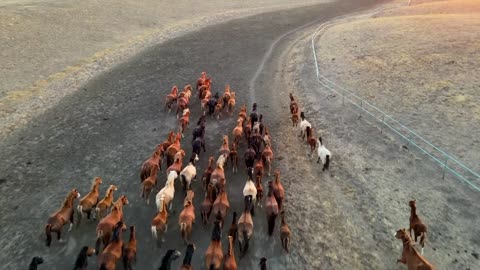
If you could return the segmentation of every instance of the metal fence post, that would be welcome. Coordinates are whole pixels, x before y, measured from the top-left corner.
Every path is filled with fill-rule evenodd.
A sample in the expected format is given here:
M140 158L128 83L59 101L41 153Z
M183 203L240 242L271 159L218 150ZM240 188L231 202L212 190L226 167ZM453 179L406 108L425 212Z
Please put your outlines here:
M344 105L345 89L344 91L343 89L342 94L342 105Z
M447 167L448 157L447 157L444 164L443 169L442 181L443 179L444 181L446 168Z
M386 115L382 114L382 122L381 129L381 133L383 133L383 129L385 124L385 118L384 120L385 116Z
M361 100L360 107L361 108L360 112L360 116L358 117L362 117L363 107L363 100Z

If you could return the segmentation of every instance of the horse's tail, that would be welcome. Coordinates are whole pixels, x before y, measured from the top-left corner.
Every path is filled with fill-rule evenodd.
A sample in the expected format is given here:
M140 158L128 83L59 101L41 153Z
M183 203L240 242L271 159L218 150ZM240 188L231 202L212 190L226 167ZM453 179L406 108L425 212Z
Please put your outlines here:
M172 165L174 161L172 156L167 153L167 168L171 166Z
M273 231L274 231L276 216L278 215L272 214L269 216L268 217L268 235L271 236L273 235Z
M186 242L187 242L187 232L186 223L184 222L183 221L180 225L180 230L182 239Z
M248 249L249 247L249 240L248 235L246 230L243 230L244 246L242 250L242 254L244 255Z
M326 157L326 161L323 167L323 171L328 170L329 168L330 159L330 155L327 155Z
M158 239L157 230L156 226L152 225L151 228L152 237L155 239Z
M106 263L102 263L100 266L99 270L107 270L106 265Z
M52 239L51 232L52 224L48 224L45 226L46 240L46 246L49 247L50 247Z
M83 214L83 207L80 203L77 207L77 215L78 219L77 224L79 227Z
M306 128L306 132L307 138L310 138L311 134L311 127L307 126Z
M94 220L98 217L100 220L100 212L101 212L99 207L97 207L99 206L95 207L95 213Z
M122 258L123 265L125 270L130 269L129 265L128 254L126 254L125 250L123 255Z
M99 230L97 233L95 248L95 252L97 256L99 254L101 242L102 242L103 232L102 230Z
M183 184L184 190L187 190L187 180L185 175L183 174L179 175L181 176L182 186Z

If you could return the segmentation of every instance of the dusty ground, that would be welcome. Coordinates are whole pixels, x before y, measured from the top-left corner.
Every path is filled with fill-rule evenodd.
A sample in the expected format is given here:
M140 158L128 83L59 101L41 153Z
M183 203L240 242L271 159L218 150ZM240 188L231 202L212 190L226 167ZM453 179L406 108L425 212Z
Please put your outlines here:
M307 146L297 147L298 139L293 137L298 131L291 128L284 131L290 138L282 142L280 147L290 159L288 163L291 169L285 177L297 180L289 185L290 194L303 194L290 200L300 209L307 205L317 207L318 218L297 225L296 229L303 231L316 231L309 239L316 244L305 246L296 244L298 249L310 251L314 246L319 258L316 269L332 268L343 269L405 269L405 266L394 264L401 253L401 243L393 237L391 231L408 226L409 210L407 203L412 198L417 199L419 213L429 228L428 240L424 255L439 269L478 269L480 244L478 193L448 174L443 181L441 170L427 157L389 133L382 133L372 120L347 105L342 106L341 98L332 94L316 82L310 42L313 29L301 33L276 59L282 59L283 67L276 78L277 88L288 89L300 96L307 117L319 131L333 155L332 174L322 174L319 168L311 168L314 161L307 158ZM443 16L400 17L380 18L338 25L330 29L316 42L321 72L333 80L365 97L435 142L478 170L478 118L473 117L478 107L477 81L478 66L474 61L478 56L478 14L464 14L459 7L459 14ZM300 210L292 213L297 221L313 214ZM283 106L288 106L287 91L283 91ZM386 14L406 13L408 9L400 9ZM304 185L311 187L310 192L305 192Z
M179 242L175 214L170 220L170 229L165 246L160 250L153 249L149 229L150 221L155 212L154 206L147 207L139 198L138 170L141 163L176 124L172 115L167 115L161 109L163 98L173 84L193 83L202 70L206 70L214 77L214 91L221 91L227 81L238 92L238 104L249 104L251 97L258 102L268 124L272 129L277 159L275 163L284 173L283 181L287 191L287 218L294 232L291 256L285 256L280 252L278 230L270 241L266 239L264 214L260 211L255 219L256 230L249 255L239 263L241 269L255 269L261 256L267 256L270 269L335 269L349 267L370 269L369 265L384 265L383 259L371 256L365 248L373 245L352 242L351 219L344 219L344 212L359 215L351 205L338 204L334 197L343 187L333 185L333 191L318 184L318 173L314 167L298 164L305 161L304 153L287 121L286 94L289 89L281 79L296 66L290 66L286 71L281 54L297 39L295 35L305 29L311 32L313 25L356 10L367 8L377 1L357 0L326 4L259 15L206 28L200 31L185 35L142 52L130 60L100 75L33 120L31 125L17 129L7 138L1 141L1 162L0 233L5 236L0 241L0 265L6 269L20 269L26 267L27 260L35 255L42 255L46 261L42 269L70 269L80 246L93 244L95 223L86 224L66 235L67 243L63 245L55 241L50 249L45 248L43 230L46 219L58 206L70 188L77 187L83 194L88 190L93 177L100 175L105 181L102 191L112 182L120 187L118 194L124 193L130 198L130 205L125 208L126 223L137 225L140 251L137 268L150 269L159 265L161 257L167 248L177 248L183 251L185 247ZM206 166L205 156L214 154L220 145L221 135L232 132L233 120L228 118L220 121L209 121L207 127L207 155L203 156L198 168L201 172ZM195 268L202 268L204 252L208 244L211 227L204 229L200 226L195 226L193 239L198 247L193 260ZM245 178L244 174L233 175L228 172L227 178L232 210L241 208L241 191ZM198 117L198 100L193 102L193 121ZM255 74L260 74L251 91L247 90ZM195 203L199 204L202 196L197 185ZM260 59L266 59L263 69L258 72ZM188 134L185 141L188 156L190 151ZM175 211L182 196L176 194ZM390 254L389 260L395 261L396 254ZM180 260L172 266L178 268ZM91 269L96 262L91 259ZM269 47L273 53L268 57ZM292 33L280 39L286 33Z
M279 1L263 0L260 6L258 1L210 1L199 3L195 1L183 0L174 2L149 0L137 1L127 0L89 1L9 0L0 3L0 97L0 137L4 137L16 129L29 123L31 119L57 103L60 99L77 90L84 83L98 74L131 57L143 49L206 26L237 18L269 11L316 3L327 2L326 0Z

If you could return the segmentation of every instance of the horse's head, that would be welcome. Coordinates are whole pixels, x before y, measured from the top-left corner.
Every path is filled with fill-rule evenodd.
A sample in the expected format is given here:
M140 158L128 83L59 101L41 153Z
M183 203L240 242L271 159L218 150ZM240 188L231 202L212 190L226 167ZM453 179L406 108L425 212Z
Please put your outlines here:
M107 195L113 193L113 191L117 191L119 189L114 185L110 185L108 189L107 190Z
M263 256L260 260L260 264L259 262L260 268L261 270L265 270L267 269L266 267L266 263L267 259L264 257Z
M321 136L319 136L318 140L320 144L320 145L324 145L323 144Z
M38 265L44 263L44 261L42 257L36 256L34 257L33 257L31 262L30 265Z
M97 185L101 184L102 182L102 178L100 177L96 177L94 180L94 184Z
M409 236L405 228L402 228L395 232L394 236L396 237L394 238L405 240L403 239L408 239L409 237Z
M186 115L189 116L190 115L190 111L189 108L187 108L183 110L183 114L181 115L186 116Z
M80 194L77 190L78 189L72 189L67 196L67 199L65 200L71 200L80 198L81 195Z
M174 138L174 131L172 131L174 130L170 131L168 137L168 141L172 142Z
M162 265L166 265L167 264L171 261L178 259L181 255L181 252L177 250L171 249L169 250L168 250L166 254L162 259ZM161 269L163 269L162 267Z
M409 202L409 206L412 207L416 207L416 200L415 199L410 201Z
M127 195L122 195L120 198L122 205L128 205L129 202L127 197L125 196Z

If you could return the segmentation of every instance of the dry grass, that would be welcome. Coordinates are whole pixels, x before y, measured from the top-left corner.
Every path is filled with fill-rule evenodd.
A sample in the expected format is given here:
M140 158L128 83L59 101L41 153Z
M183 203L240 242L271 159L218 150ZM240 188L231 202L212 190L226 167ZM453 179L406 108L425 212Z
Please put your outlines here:
M322 71L328 77L369 100L416 130L436 144L453 154L478 171L480 167L477 161L480 143L474 134L480 133L480 79L478 75L480 68L480 1L439 1L395 9L375 18L337 25L328 30L318 43L319 60Z

